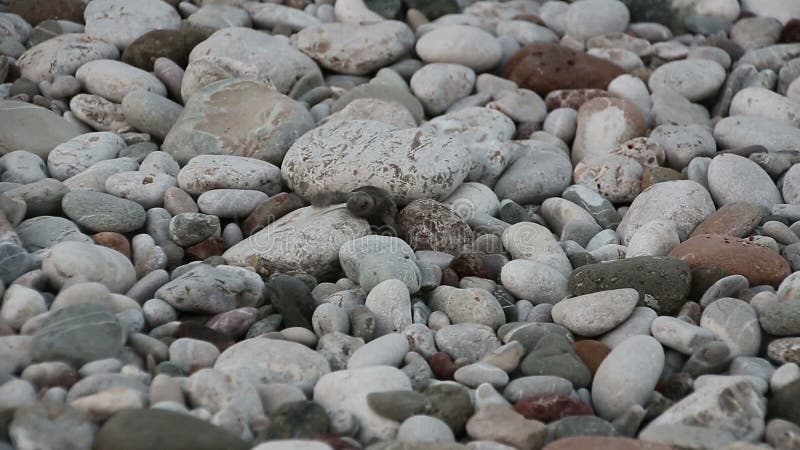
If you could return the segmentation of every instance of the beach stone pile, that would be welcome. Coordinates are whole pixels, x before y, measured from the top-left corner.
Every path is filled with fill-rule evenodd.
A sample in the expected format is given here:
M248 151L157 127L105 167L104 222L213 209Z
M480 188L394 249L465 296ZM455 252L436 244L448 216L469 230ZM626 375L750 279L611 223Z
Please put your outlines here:
M268 0L0 0L0 450L800 450L800 0ZM366 186L382 189L387 199L368 220L346 203L348 192Z

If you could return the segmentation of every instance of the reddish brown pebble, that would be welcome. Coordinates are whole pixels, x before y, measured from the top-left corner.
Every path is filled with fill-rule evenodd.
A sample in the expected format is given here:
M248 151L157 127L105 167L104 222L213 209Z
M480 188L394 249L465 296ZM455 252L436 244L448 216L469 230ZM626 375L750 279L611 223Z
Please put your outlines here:
M664 167L645 167L641 183L642 189L646 189L650 186L662 182L673 181L686 179L681 173L673 169Z
M543 394L522 399L514 405L514 410L530 420L536 420L547 423L558 420L564 417L580 415L594 415L592 408L587 404L568 396L557 394Z
M449 267L442 270L442 275L441 284L446 286L459 287L460 278L456 271Z
M730 203L723 206L714 213L709 216L695 228L690 237L706 234L717 234L743 238L747 236L762 222L764 212L761 206L747 203Z
M129 240L122 234L114 232L101 232L91 236L96 244L110 248L119 252L129 258L131 257L131 248Z
M565 90L557 90L549 93L545 99L545 102L549 111L561 108L569 108L577 110L585 103L595 98L603 98L608 97L607 91L600 89L567 89Z
M197 260L204 260L212 256L217 256L222 254L226 249L226 245L223 239L216 237L211 237L201 242L185 249L185 254L190 257Z
M773 250L756 244L749 240L727 236L706 234L693 237L677 246L670 252L669 256L685 260L693 268L711 265L717 265L723 268L731 274L739 274L745 276L749 281L751 285L758 285L769 284L777 287L791 272L789 264L780 254Z
M360 448L345 440L338 436L332 435L315 435L311 438L315 440L321 441L327 444L335 450L357 450Z
M433 355L429 358L428 362L436 378L440 380L453 380L455 372L458 368L449 355L443 352L440 352Z
M788 21L784 26L779 39L779 43L795 43L800 42L800 19L794 18Z
M305 206L305 201L296 195L291 193L279 193L258 205L244 221L241 227L245 237L252 235L276 220L290 212Z
M572 437L555 441L546 446L541 450L675 450L673 447L663 444L622 437L588 436L581 436L577 437Z
M625 72L618 66L605 60L557 44L547 43L538 43L526 46L519 50L504 66L502 72L503 77L516 82L520 88L532 89L540 95L546 95L554 90L590 88L605 89L612 80Z
M225 335L235 339L242 337L247 331L259 318L257 309L252 307L244 307L218 314L211 318L206 324L207 327L217 331Z
M602 362L611 351L609 347L600 341L587 339L578 341L573 344L573 348L578 356L588 368L593 376Z

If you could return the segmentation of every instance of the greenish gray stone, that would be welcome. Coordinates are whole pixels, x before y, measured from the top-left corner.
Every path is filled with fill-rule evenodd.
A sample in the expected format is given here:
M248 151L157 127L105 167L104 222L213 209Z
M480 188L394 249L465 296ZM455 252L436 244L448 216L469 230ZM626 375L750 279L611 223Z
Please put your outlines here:
M128 233L142 228L146 220L146 214L144 208L138 203L101 192L86 190L73 190L63 196L61 203L65 215L83 227L93 232L108 232Z
M527 352L534 350L538 344L538 342L546 336L552 334L557 334L562 336L571 341L572 336L568 329L560 325L554 323L524 322L514 322L499 327L496 334L505 342L517 341L521 343Z
M460 434L464 431L466 423L472 415L474 410L468 393L465 388L455 383L447 383L429 386L424 393L430 401L432 406L431 411L428 415L438 418L447 423L456 435Z
M552 441L575 436L617 436L618 434L612 424L601 418L594 416L569 416L548 424L548 440Z
M221 428L187 414L155 409L138 409L118 412L107 421L98 432L94 445L94 450L217 450L221 449L232 450L246 450L252 447L238 437Z
M385 391L371 393L367 395L367 403L372 410L382 416L400 422L414 415L424 415L429 413L432 408L432 403L425 395L412 391Z
M259 434L258 441L285 439L309 439L317 435L329 434L330 420L323 407L313 401L297 401L283 404L270 416L270 423L265 431Z
M621 260L581 266L574 270L569 280L568 288L571 295L578 296L603 291L627 288L636 289L640 295L639 302L654 309L660 314L674 314L685 303L691 287L691 270L686 262L675 258L667 257L641 256Z
M15 101L0 101L0 154L18 150L27 150L45 159L50 151L57 146L81 134L81 130L65 119L49 110L26 103Z
M387 19L394 19L398 17L402 8L402 0L365 0L365 4L369 9Z
M64 361L80 366L88 362L117 356L125 342L125 333L118 319L104 307L100 305L87 303L69 306L51 313L42 326L33 336L31 352L33 361Z
M521 372L525 375L548 375L561 377L571 381L575 388L588 387L592 380L592 374L583 362L574 351L570 342L564 336L556 334L548 334L540 339L535 347L523 360L520 366Z

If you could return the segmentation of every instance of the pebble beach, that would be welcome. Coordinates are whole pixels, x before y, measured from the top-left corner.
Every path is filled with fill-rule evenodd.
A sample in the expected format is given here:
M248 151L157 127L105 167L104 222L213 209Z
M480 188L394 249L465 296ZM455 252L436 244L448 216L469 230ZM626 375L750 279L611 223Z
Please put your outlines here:
M0 0L0 450L800 450L800 0Z

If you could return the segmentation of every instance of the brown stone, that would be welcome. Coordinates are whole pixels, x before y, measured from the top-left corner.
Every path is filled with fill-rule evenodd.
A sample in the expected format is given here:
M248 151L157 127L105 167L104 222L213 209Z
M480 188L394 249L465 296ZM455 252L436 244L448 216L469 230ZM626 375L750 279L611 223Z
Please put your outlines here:
M292 211L300 208L306 205L305 201L297 195L290 193L280 193L260 203L245 220L242 225L242 230L245 236L249 236L265 227L276 220Z
M555 394L542 394L522 399L514 405L514 410L530 420L536 420L547 423L555 421L568 416L583 415L594 415L594 412L590 406L576 399L565 395Z
M723 268L715 265L714 265L707 266L692 268L692 282L688 298L692 300L700 300L704 294L714 283L730 274Z
M569 108L577 110L585 103L595 98L599 98L608 97L608 93L602 89L562 89L550 92L545 98L545 102L549 111L561 108Z
M662 182L681 180L686 179L681 173L673 169L664 167L645 167L641 182L643 190L654 184Z
M24 19L34 27L41 22L48 19L59 20L65 20L80 23L84 23L83 15L87 2L84 0L11 0L8 12L20 15Z
M454 374L458 368L449 355L444 352L440 352L433 355L427 360L433 372L435 377L440 380L451 380L454 378Z
M594 375L602 362L610 352L611 350L608 346L601 342L596 340L584 339L586 340L579 340L573 344L573 349L590 371Z
M152 71L155 60L160 57L166 57L183 67L187 66L189 54L194 47L208 37L208 31L193 27L187 27L180 30L154 30L146 33L135 40L125 49L122 55L122 61L147 71Z
M234 339L218 331L203 325L190 321L182 321L176 333L176 338L189 338L206 341L215 345L221 352L236 343Z
M410 203L400 211L397 217L397 223L400 234L411 247L416 250L431 250L449 253L455 255L459 254L461 250L469 246L473 240L472 231L466 223L451 209L443 204L431 199L418 199Z
M459 287L460 278L454 269L449 267L442 270L442 274L441 285L456 287Z
M711 265L717 265L725 269L731 274L739 274L745 276L752 286L766 284L778 286L783 279L791 273L790 265L780 254L773 250L756 244L749 240L728 236L704 234L692 237L676 247L670 252L669 256L685 260L692 268Z
M663 444L622 437L588 436L581 436L577 437L572 437L555 441L546 446L541 450L675 450L673 447Z
M514 81L522 88L534 90L541 95L545 95L552 91L560 89L577 89L586 88L605 89L611 80L625 72L618 66L605 60L560 45L548 43L538 43L523 47L504 65L502 72L504 77Z
M495 280L499 279L500 271L503 265L509 261L502 255L487 255L477 252L465 252L460 254L451 262L450 266L456 273L460 277L466 277L471 276Z
M199 243L186 248L185 249L185 254L190 257L197 260L204 260L212 256L217 256L222 254L227 248L225 242L222 238L212 236Z
M690 237L692 237L704 234L717 234L742 238L747 236L762 222L764 213L763 209L758 205L746 203L730 203L723 206L714 213L709 216L695 228Z
M800 19L794 18L788 21L784 26L779 39L779 43L795 43L800 42Z
M96 244L110 248L119 252L126 256L127 258L131 258L131 248L129 240L122 234L114 232L101 232L90 236Z

